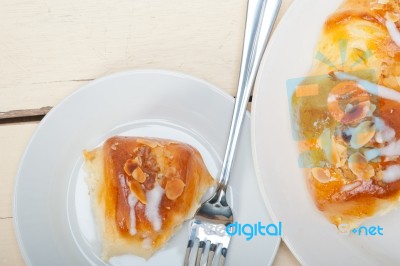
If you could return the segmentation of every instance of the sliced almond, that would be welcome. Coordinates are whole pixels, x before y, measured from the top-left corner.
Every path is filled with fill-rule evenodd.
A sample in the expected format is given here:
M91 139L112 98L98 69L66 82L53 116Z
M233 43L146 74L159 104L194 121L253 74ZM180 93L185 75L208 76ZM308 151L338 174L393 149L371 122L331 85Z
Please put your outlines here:
M131 176L135 169L137 168L138 164L137 160L135 159L128 159L125 163L123 168L125 172L128 176Z
M146 195L142 187L139 182L133 181L129 181L131 182L128 182L129 187L131 191L141 203L146 204L148 204L147 203Z
M347 152L347 151L346 147L336 141L334 136L331 136L331 132L329 128L326 128L322 133L318 139L317 141L317 145L324 151L325 156L329 163L331 163L337 167L340 167L344 165L346 160Z
M347 192L353 190L363 184L362 183L362 182L358 180L353 182L352 182L345 185L341 188L341 192Z
M346 167L341 167L343 168L337 168L336 167L335 172L337 172L339 177L346 180L353 181L357 179L357 175L356 177L351 170Z
M364 155L359 152L356 152L349 157L348 162L348 166L353 173L359 178L365 179L369 179L375 175L375 173L374 169L368 162Z
M141 144L146 145L152 148L156 148L158 146L162 147L165 145L163 145L159 142L154 139L137 139L137 142Z
M143 162L142 163L142 158L139 156L135 158L139 166L142 166Z
M330 181L331 177L330 178L330 173L328 169L320 168L313 168L311 171L312 174L315 179L322 183L326 183Z
M355 149L358 149L362 147L368 143L374 136L376 131L376 128L374 122L370 121L365 121L361 123L354 129L350 142L351 147Z
M137 167L132 173L132 177L136 180L141 183L145 182L147 178L147 174L143 172L143 170L139 167Z
M185 185L185 184L181 179L177 178L173 178L167 182L165 189L166 197L171 200L174 200L178 198L183 192Z
M345 146L338 143L332 137L332 163L337 167L342 167L345 163L346 161L347 149Z

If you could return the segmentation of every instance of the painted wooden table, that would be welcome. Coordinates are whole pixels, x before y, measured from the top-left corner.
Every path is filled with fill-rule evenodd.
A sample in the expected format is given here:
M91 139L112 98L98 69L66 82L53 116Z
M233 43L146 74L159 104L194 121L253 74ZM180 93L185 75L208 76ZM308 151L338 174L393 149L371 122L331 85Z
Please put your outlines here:
M222 1L208 0L197 1L191 0L150 0L146 1L134 0L109 1L105 0L3 0L0 9L0 183L0 265L24 265L17 243L13 226L12 200L14 184L17 168L22 154L31 136L39 122L48 111L66 96L88 82L99 77L119 71L138 68L155 68L179 71L199 77L212 83L234 96L235 94L239 68L247 0ZM274 265L299 265L283 242L278 252ZM293 0L284 0L278 21L287 9Z

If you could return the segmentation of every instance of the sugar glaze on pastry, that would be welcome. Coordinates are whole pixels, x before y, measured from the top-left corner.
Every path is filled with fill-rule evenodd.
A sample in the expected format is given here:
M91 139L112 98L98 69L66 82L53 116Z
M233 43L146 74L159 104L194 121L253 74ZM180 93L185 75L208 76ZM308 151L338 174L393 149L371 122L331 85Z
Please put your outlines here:
M102 146L90 151L84 151L85 164L88 175L86 180L89 187L93 212L102 240L102 258L107 261L110 257L126 254L132 254L147 258L166 244L183 222L193 216L199 205L202 196L215 182L208 171L199 152L191 146L180 142L161 139L128 137L115 136L106 140Z
M326 21L316 49L318 53L328 59L330 63L317 56L309 74L298 88L291 100L294 120L298 127L300 152L308 156L304 165L308 186L318 209L334 224L348 224L355 226L367 218L388 212L399 204L400 196L400 2L396 0L346 0ZM307 88L309 93L301 98L301 88Z

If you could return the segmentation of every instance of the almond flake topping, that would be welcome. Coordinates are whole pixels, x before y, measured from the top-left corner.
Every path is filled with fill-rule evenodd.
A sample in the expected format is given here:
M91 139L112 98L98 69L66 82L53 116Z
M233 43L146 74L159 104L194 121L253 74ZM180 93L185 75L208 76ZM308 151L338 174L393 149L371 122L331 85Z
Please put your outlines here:
M174 179L169 180L166 185L165 190L166 195L168 199L173 200L177 199L183 192L185 185L185 184L181 179L177 178L172 178Z

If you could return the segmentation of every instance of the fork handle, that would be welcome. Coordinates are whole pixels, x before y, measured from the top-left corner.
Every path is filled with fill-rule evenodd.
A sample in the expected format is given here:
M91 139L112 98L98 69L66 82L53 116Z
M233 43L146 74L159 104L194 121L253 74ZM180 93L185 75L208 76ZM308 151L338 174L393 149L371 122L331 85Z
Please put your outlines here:
M261 60L264 51L278 13L281 4L281 0L249 0L248 2L244 41L243 44L243 51L237 93L226 151L222 167L220 179L220 184L218 191L225 191L228 183L238 141L244 117L246 113L247 105L250 95Z

